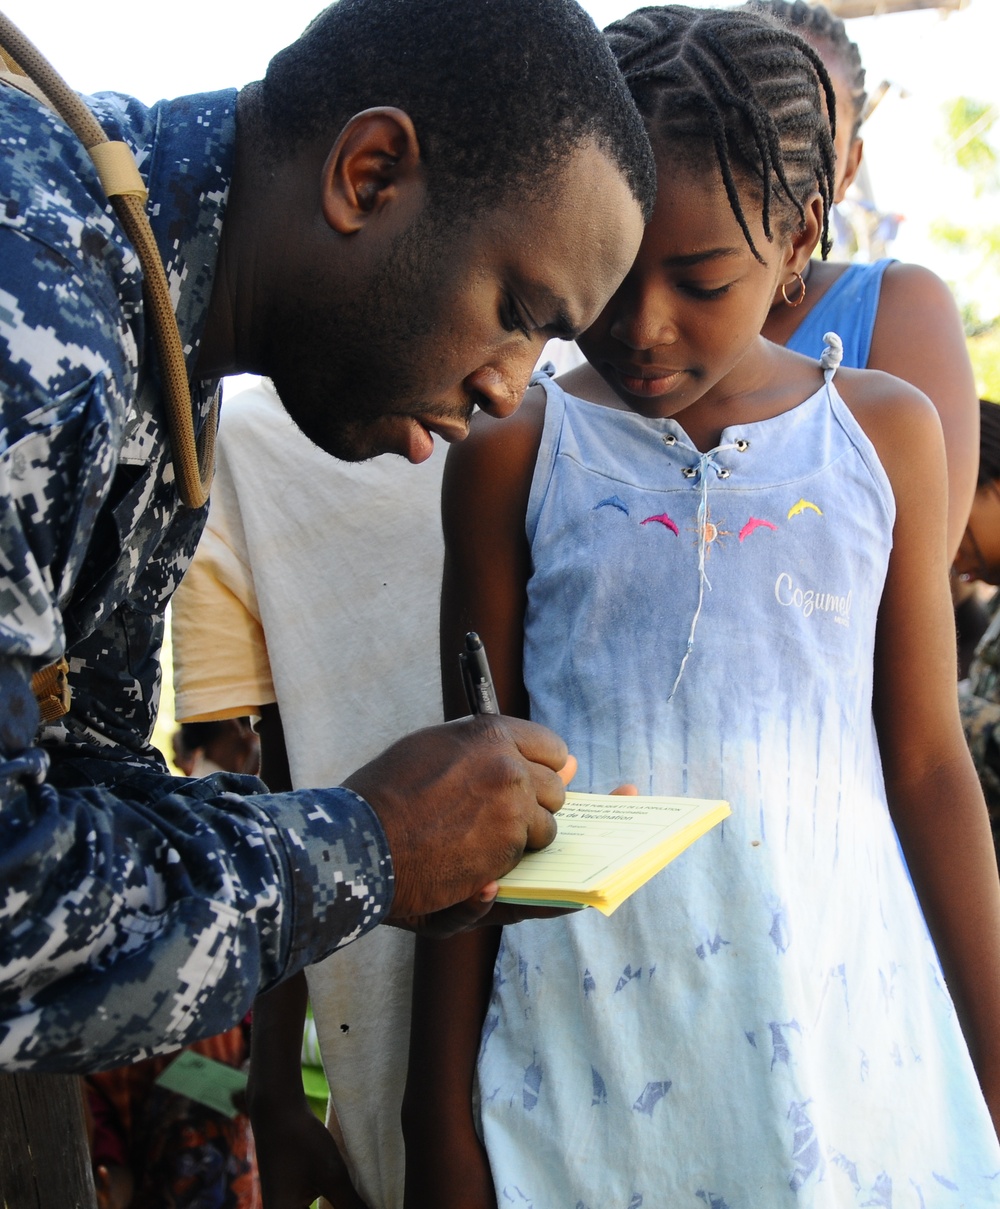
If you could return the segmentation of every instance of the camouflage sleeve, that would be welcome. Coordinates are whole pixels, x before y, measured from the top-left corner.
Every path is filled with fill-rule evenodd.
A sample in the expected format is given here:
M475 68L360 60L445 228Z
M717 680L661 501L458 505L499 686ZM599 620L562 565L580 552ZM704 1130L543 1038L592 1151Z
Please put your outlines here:
M959 703L963 729L982 787L989 813L995 846L1000 854L1000 704L971 693L960 693Z
M38 711L30 686L31 673L66 649L63 606L80 583L87 547L98 539L125 411L123 393L131 381L126 346L114 320L117 298L88 297L59 250L7 227L0 231L0 770L0 1069L83 1070L115 1065L225 1030L245 1014L254 994L378 924L392 898L393 882L387 844L375 815L363 800L341 789L267 796L258 780L220 776L196 783L170 777L133 742L91 741L55 764L37 743ZM92 696L118 664L108 650L91 671ZM134 636L120 628L115 642L124 649ZM50 273L59 288L41 289Z
M46 753L30 748L0 759L0 1069L50 1071L94 1070L169 1050L229 1028L246 1013L255 994L361 935L380 921L393 893L391 864L383 832L369 805L345 788L267 795L257 780L224 773L196 782L133 769L114 786L63 787L46 780ZM25 702L22 681L7 664L0 669L0 699ZM74 773L86 772L87 761L75 761ZM95 776L107 761L93 759Z

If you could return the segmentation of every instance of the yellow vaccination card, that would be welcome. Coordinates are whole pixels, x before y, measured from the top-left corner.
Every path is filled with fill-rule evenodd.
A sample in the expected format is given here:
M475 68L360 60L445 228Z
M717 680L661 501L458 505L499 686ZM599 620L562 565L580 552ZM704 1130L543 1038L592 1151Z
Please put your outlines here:
M623 901L695 841L731 813L729 803L722 800L661 796L628 796L568 793L562 810L557 814L558 834L552 845L542 851L527 853L512 871L499 880L499 900L508 902L573 908L592 906L609 916Z

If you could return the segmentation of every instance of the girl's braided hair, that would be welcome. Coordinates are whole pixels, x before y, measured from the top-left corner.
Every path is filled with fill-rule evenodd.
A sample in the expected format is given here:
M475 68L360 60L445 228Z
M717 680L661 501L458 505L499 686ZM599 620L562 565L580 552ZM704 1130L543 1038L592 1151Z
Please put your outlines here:
M640 9L607 27L605 33L657 150L668 152L672 160L696 168L704 168L706 148L714 150L731 208L755 257L762 260L750 233L736 181L737 172L760 189L764 233L772 240L772 214L776 212L794 229L805 221L805 202L817 190L823 200L822 253L830 251L829 214L834 184L835 156L832 138L836 103L829 76L816 50L776 20L748 9L710 10L668 5Z
M804 0L750 0L749 7L769 14L814 44L819 41L829 47L835 59L843 66L849 85L851 101L854 113L852 140L857 136L864 118L867 96L865 88L866 76L858 46L848 37L845 23L821 3L808 3Z

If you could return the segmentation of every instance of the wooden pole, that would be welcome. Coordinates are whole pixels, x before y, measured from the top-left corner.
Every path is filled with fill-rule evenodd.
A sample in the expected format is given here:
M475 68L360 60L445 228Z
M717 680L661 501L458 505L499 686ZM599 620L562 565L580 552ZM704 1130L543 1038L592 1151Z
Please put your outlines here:
M835 16L845 19L882 15L921 10L938 10L943 13L958 11L968 6L969 0L810 0L814 3L821 2L832 11Z
M84 1117L81 1079L77 1076L45 1074L0 1074L0 1208L5 1209L98 1209Z

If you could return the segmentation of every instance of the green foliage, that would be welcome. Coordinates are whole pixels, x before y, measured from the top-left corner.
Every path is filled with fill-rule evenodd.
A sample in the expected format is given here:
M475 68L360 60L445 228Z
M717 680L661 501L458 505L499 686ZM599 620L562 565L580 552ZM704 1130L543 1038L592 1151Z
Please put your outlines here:
M966 97L958 97L945 105L945 119L949 142L945 155L971 177L977 195L1000 191L1000 156L989 139L1000 115L996 104L982 102ZM979 397L1000 401L1000 316L984 316L977 305L963 297L970 282L968 278L955 289L961 308L967 346L973 366ZM932 224L930 235L935 241L967 257L972 262L971 279L983 274L1000 275L1000 226L962 226L945 217Z
M1000 226L970 228L958 225L946 219L941 219L931 223L930 234L935 241L951 248L955 251L975 254L980 261L993 261L1000 265Z
M996 317L985 319L981 316L977 303L971 302L963 302L959 307L965 335L970 338L982 335L993 330L999 321Z
M958 97L945 105L946 126L949 139L947 153L959 167L971 176L977 195L996 189L1000 183L998 172L998 155L988 138L998 118L998 110L995 104L978 101L967 97Z
M967 338L967 345L975 376L978 397L1000 401L1000 319L982 328L978 333Z

